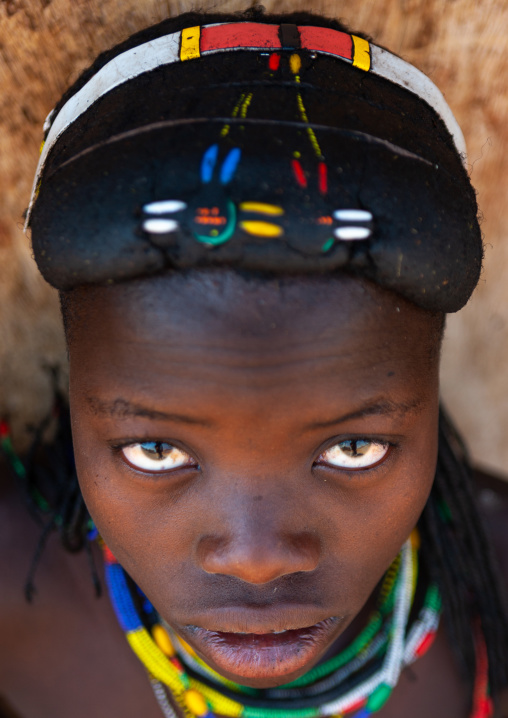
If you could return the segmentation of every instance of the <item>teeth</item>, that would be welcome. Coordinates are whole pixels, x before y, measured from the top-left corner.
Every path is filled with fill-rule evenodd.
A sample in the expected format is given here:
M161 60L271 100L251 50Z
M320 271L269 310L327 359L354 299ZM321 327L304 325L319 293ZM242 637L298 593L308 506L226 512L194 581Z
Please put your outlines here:
M286 633L290 629L285 629L278 631L274 630L265 632L268 634L275 635ZM237 631L236 630L235 635L253 635L249 632L243 632ZM264 634L259 634L262 635Z

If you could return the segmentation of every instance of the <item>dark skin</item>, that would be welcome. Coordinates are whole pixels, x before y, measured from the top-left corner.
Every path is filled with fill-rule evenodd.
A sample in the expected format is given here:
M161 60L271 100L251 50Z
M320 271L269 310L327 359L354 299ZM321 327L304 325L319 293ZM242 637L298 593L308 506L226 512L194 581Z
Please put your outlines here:
M156 279L112 288L80 290L70 331L71 403L77 465L83 493L98 527L113 552L169 623L220 673L251 686L279 685L304 673L326 654L338 649L360 630L378 582L415 525L432 487L437 449L439 319L387 292L353 279L252 283L225 273ZM9 651L2 651L0 689L25 718L79 718L99 713L110 716L161 718L142 667L128 647L107 600L95 601L90 588L85 556L68 556L52 541L38 577L39 594L32 609L18 600L24 569L38 533L7 486L2 563L9 577L2 634ZM468 689L461 683L443 631L429 652L402 675L389 703L377 716L467 718ZM332 618L312 655L254 668L215 655L188 626L231 632L260 633L307 626ZM150 463L150 472L133 465L140 457L128 448L149 441L171 443L182 466L160 472ZM364 468L338 466L352 440L364 439L376 460Z

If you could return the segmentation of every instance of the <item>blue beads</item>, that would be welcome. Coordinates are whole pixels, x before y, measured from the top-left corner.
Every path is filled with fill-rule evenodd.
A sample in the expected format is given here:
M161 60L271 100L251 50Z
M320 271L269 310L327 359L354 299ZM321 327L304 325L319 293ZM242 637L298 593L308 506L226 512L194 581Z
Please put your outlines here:
M155 612L155 610L153 606L149 600L147 599L146 598L143 602L142 607L143 612L148 615Z
M201 179L203 183L207 183L211 182L213 175L219 152L219 148L217 144L210 147L205 153L202 160L201 169Z
M98 531L94 524L92 526L87 533L86 539L90 542L91 542L97 539L98 535Z
M127 583L122 567L118 564L111 564L105 566L105 575L109 590L111 601L118 620L123 630L127 632L135 630L142 627L142 623L131 598Z
M241 158L241 150L238 148L233 148L228 154L222 166L220 179L222 184L228 184L232 179L235 173Z

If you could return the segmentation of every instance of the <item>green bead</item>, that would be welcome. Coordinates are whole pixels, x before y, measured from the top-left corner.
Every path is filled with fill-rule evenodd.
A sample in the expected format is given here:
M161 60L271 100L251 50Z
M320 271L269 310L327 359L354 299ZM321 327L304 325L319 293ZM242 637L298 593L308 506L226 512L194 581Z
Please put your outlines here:
M241 714L245 718L316 718L319 714L319 710L315 708L305 709L284 710L278 709L256 708L246 706Z
M392 687L385 683L383 683L378 686L370 696L367 702L366 707L367 710L373 712L380 710L385 704L388 700L392 692Z

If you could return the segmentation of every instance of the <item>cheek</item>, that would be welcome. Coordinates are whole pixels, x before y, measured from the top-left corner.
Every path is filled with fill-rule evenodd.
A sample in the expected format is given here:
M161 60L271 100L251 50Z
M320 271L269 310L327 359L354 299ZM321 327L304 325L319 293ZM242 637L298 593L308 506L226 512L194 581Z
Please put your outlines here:
M349 487L341 487L340 495L329 501L328 520L333 524L337 549L331 548L335 562L330 565L330 575L336 573L336 581L339 591L347 591L347 586L343 586L339 572L348 579L348 585L355 591L354 603L362 602L368 597L417 524L431 491L435 473L437 454L437 410L419 424L419 428L406 447L401 447L391 469L380 480L366 481L364 485L352 479Z
M166 513L165 498L161 491L150 481L144 482L141 477L135 481L125 471L120 470L119 460L114 451L104 442L98 440L86 420L81 418L78 412L73 411L73 434L74 452L79 483L87 507L101 536L119 561L127 568L136 559L141 566L146 565L145 557L149 546L153 541L153 536L160 532L162 523L161 514L162 506ZM165 531L171 530L172 522L166 521Z

